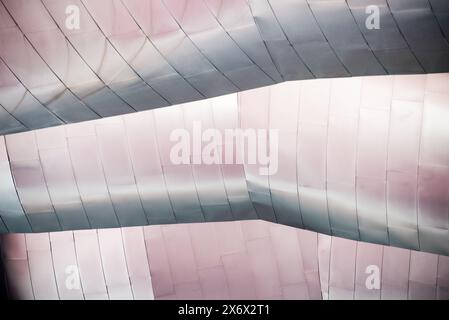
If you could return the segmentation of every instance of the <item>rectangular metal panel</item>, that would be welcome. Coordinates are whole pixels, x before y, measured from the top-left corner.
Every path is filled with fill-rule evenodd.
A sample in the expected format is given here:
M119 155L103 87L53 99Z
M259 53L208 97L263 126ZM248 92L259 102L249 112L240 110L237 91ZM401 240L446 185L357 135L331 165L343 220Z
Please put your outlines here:
M99 151L103 168L111 199L121 226L125 227L130 226L144 225L148 223L145 215L143 209L136 185L135 176L133 171L129 154L127 141L125 135L126 133L122 119L118 118L112 118L107 121L95 125Z
M114 207L112 205L103 170L98 152L98 148L93 123L77 125L66 127L69 150L73 166L74 174L78 185L81 198L87 215L92 227L118 227L119 223L117 219ZM90 157L85 157L87 153Z
M301 213L299 207L299 201L297 189L297 169L295 153L293 146L297 146L298 116L300 89L296 83L291 83L287 83L270 88L269 125L269 130L275 130L278 136L275 142L277 145L277 150L272 150L276 163L270 164L273 174L269 176L271 195L274 210L276 211L277 221L286 225L301 227L303 224Z
M80 271L76 255L73 231L64 231L66 232L49 233L51 248L52 252L54 272L58 289L59 297L62 300L84 300L84 295L80 275Z
M121 229L115 228L117 229L102 229L98 230L98 239L102 264L109 297L112 300L117 300L132 299L133 297L126 261L122 238Z
M50 241L48 233L41 233L39 234L27 234L25 235L30 272L34 295L36 300L59 300L59 295L53 270L53 262Z
M84 231L74 231L75 247L77 257L78 265L80 269L80 276L83 288L84 295L86 300L105 300L109 299L108 293L105 281L101 259L98 239L97 230L86 230Z
M57 216L61 224L62 229L66 230L81 229L86 229L91 227L86 215L73 172L72 165L68 149L66 137L66 133L63 127L56 127L36 132L36 139L43 171L51 200Z
M124 251L127 264L127 268L133 294L133 298L137 300L154 300L154 295L150 271L145 242L143 227L130 227L126 228L122 228L122 232Z
M133 114L124 117L125 126L130 155L137 186L142 204L148 220L151 224L168 223L176 222L167 189L166 184L161 165L157 142L154 119L153 113L142 113L137 116Z

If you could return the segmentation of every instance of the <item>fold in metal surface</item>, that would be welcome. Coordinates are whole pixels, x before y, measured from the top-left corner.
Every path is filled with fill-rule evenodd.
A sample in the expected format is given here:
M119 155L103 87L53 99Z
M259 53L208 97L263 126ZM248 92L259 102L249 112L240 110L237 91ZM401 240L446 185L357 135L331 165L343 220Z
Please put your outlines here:
M0 228L2 232L46 232L50 231L105 228L177 223L260 219L345 238L441 254L449 254L449 74L386 76L311 80L290 82L201 101L127 115L10 135L0 138ZM273 161L268 167L273 170L273 175L261 175L261 164L235 161L210 164L194 162L203 153L204 141L198 152L193 145L198 123L203 130L216 129L224 133L229 129L270 129L265 134L270 139L275 139L274 132L279 136L277 150L268 150ZM173 131L183 129L191 136L193 150L188 164L176 164L170 156L175 144L170 138ZM220 153L227 147L221 144L215 151Z
M449 6L448 1L360 0L235 0L229 1L199 0L1 0L0 5L0 135L89 120L202 99L273 84L286 80L371 75L449 72L448 18ZM379 13L380 29L372 29L365 27L369 14L366 10L369 5L376 5ZM79 19L79 26L73 26L73 21L75 13Z
M22 299L263 299L449 299L449 257L445 256L327 236L317 233L257 220L247 221L185 224L44 233L38 234L13 234L0 236L10 297Z

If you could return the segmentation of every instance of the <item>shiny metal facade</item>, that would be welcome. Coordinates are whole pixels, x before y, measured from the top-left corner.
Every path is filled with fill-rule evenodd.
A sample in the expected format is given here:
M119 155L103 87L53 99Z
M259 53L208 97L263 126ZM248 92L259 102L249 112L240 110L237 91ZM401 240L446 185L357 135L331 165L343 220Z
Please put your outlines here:
M260 219L350 239L449 255L449 91L449 74L380 76L294 81L190 103L104 119L9 135L0 138L0 229L4 232L44 232L66 230L106 228L178 223ZM277 173L268 176L260 175L257 164L174 164L170 158L170 151L174 144L169 137L173 130L183 128L191 133L194 121L200 122L203 128L228 129L278 129L279 139Z
M286 80L373 75L449 72L448 18L449 2L442 0L347 0L131 0L2 0L0 4L0 135L89 120L187 102L278 83ZM379 7L380 29L368 29L365 25L367 14L364 9L371 4ZM68 28L66 7L77 5L80 22L79 28Z
M201 223L58 232L35 234L12 234L0 236L1 245L8 282L9 293L12 297L22 299L244 299L449 299L449 257L445 256L339 238L258 220L245 221ZM374 276L378 277L378 286L371 286L369 279ZM378 273L366 272L376 268Z

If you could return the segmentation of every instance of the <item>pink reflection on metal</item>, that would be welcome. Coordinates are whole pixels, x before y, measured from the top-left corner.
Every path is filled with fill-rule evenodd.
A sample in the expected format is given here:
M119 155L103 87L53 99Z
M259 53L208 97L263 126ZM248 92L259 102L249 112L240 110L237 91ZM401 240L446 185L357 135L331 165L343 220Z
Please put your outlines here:
M258 220L239 222L225 222L169 225L33 234L11 234L2 236L2 253L4 257L10 294L20 299L234 299L447 299L449 287L449 260L443 256L322 235L312 232ZM79 286L73 286L73 271L72 266L79 270ZM373 268L379 268L378 279L367 284ZM225 234L237 240L227 245L220 240ZM381 285L375 288L376 281Z

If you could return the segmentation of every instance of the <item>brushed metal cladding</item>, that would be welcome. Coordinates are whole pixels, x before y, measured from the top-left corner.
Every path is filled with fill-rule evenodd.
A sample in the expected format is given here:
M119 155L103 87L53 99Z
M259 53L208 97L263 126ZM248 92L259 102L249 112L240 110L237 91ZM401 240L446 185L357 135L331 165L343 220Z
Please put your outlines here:
M286 80L390 74L409 74L449 72L449 23L449 6L444 0L421 1L388 0L351 0L345 1L323 0L235 0L229 1L199 0L1 0L0 5L0 134L7 134L118 115L199 100L278 83ZM367 28L366 23L371 11L365 11L369 5L378 7L380 29ZM72 18L66 11L68 6L76 6L80 23L79 28L68 27L66 22Z
M449 255L449 73L440 74L357 77L292 81L199 101L126 115L9 135L0 139L1 184L0 189L0 212L2 232L35 232L139 226L143 225L260 219L349 239L445 255ZM270 157L269 162L251 162L246 152L252 148L248 142L242 147L233 140L225 140L227 133L235 134L236 130L257 138L259 154L265 150ZM179 164L173 157L176 135L180 130L186 135L189 147L187 162ZM203 159L210 141L202 136L212 130L214 136L225 137L214 145L213 151L219 161L210 164ZM272 174L264 175L260 169L268 169ZM228 160L228 150L234 152Z
M19 199L12 175L4 138L3 136L0 140L0 170L1 182L0 186L1 190L2 198L0 202L0 209L2 221L2 230L8 230L11 232L24 232L31 231L31 227Z
M449 256L440 255L340 238L259 220L165 225L92 230L55 232L36 234L16 234L0 235L0 246L10 298L29 300L52 299L69 300L116 299L171 299L232 299L239 299L386 300L449 299Z

